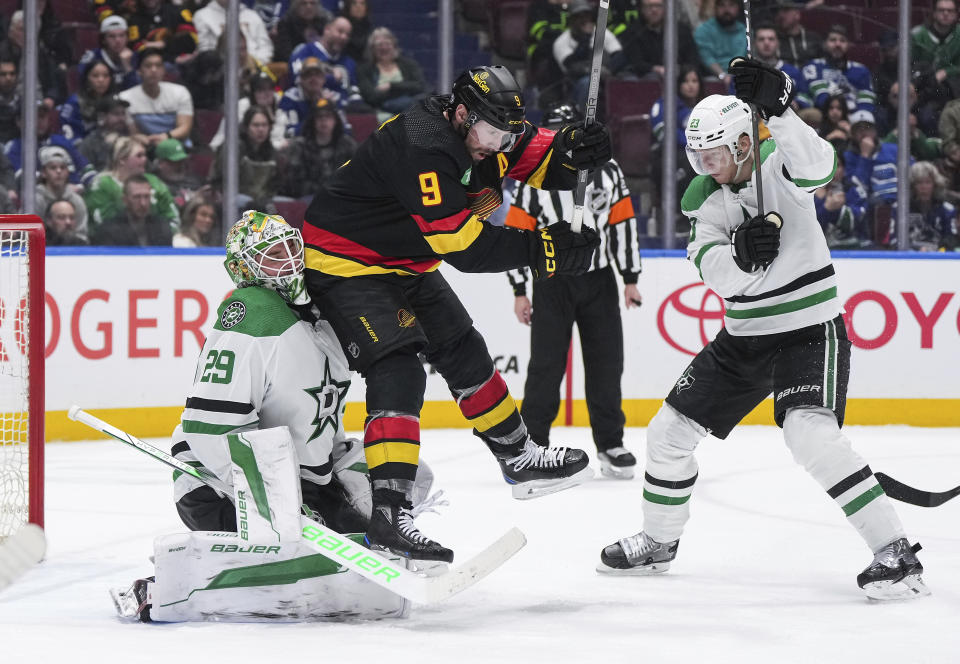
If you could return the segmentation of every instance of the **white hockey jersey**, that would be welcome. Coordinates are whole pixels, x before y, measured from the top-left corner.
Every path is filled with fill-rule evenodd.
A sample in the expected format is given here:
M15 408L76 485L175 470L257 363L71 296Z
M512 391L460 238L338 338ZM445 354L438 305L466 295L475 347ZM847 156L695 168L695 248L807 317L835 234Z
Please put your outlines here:
M331 451L335 442L345 440L342 419L351 373L333 330L325 320L312 325L300 319L276 292L262 287L239 288L219 306L217 321L200 354L193 383L179 426L174 430L172 454L182 461L202 466L232 486L231 461L222 437L226 434L285 425L289 428L299 460L301 479L318 484L328 484L332 468ZM175 472L175 501L199 485L197 479Z
M771 117L767 124L773 138L760 142L765 212L777 211L783 219L779 255L768 268L746 273L738 268L733 258L731 236L740 223L758 214L754 172L750 181L736 185L719 185L708 175L697 176L686 190L681 202L682 211L690 219L691 229L687 252L706 284L726 301L725 324L728 333L739 336L772 334L796 329L830 320L841 312L842 307L837 295L837 284L829 250L816 216L813 192L831 180L836 166L836 150L789 109L780 117Z

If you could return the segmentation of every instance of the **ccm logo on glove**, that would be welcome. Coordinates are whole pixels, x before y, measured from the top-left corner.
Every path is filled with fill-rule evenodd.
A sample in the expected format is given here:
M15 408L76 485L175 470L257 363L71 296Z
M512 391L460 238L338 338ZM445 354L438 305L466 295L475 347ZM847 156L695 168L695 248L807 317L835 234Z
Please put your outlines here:
M529 252L529 262L534 278L538 280L558 275L576 275L585 273L591 267L593 255L600 243L599 235L592 229L585 227L581 233L573 233L568 222L560 222L533 233L527 233L530 239Z

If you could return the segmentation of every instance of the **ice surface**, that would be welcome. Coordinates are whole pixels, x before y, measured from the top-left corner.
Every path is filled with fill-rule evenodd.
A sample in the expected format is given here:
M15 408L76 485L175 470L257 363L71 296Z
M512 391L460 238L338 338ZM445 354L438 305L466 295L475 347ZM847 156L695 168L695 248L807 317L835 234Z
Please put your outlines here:
M524 503L513 500L486 448L464 430L424 430L422 451L451 503L440 515L428 514L417 519L422 530L467 558L513 524L525 531L530 544L490 577L441 605L415 608L410 618L401 621L294 624L123 624L117 619L107 590L151 573L152 537L182 529L171 500L170 470L117 441L47 444L47 560L0 595L0 662L7 664L331 661L331 657L375 664L450 662L729 662L775 664L787 662L960 662L960 498L935 509L896 505L911 538L925 545L920 555L933 596L916 601L885 604L868 603L856 586L855 576L872 558L835 503L793 462L776 428L740 427L726 442L709 438L699 450L700 476L692 501L692 515L671 572L659 577L601 577L593 571L602 546L639 530L642 481L595 480L575 489ZM874 469L925 489L942 490L960 483L960 429L850 427L845 430ZM588 429L556 429L553 440L593 448ZM644 429L629 429L626 445L643 458Z

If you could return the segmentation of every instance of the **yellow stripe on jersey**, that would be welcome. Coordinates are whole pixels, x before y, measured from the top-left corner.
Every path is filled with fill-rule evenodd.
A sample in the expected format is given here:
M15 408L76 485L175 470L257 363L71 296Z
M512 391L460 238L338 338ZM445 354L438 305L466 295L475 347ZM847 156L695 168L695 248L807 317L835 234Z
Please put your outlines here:
M326 274L343 277L351 277L390 274L398 274L404 276L415 276L422 273L418 271L398 268L389 268L376 265L369 265L343 257L331 255L309 247L305 249L305 267ZM428 272L437 270L441 263L437 261L435 265L422 272Z
M482 223L474 213L467 220L457 231L449 233L439 233L423 236L431 247L437 254L443 254L461 251L470 246L482 232Z
M385 441L364 447L368 469L372 469L386 463L404 463L417 465L419 456L419 445L405 442Z
M516 404L511 395L507 393L505 398L496 406L492 409L474 418L467 418L471 425L480 432L484 432L507 419L516 409Z
M538 189L541 189L553 152L553 148L550 148L540 165L527 179L525 183Z

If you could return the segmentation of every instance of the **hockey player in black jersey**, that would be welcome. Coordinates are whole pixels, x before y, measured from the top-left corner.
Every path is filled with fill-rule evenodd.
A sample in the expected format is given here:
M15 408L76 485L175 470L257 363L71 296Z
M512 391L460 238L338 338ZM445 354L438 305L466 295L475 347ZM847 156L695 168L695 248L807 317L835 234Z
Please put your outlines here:
M470 69L456 79L452 95L430 97L385 122L320 191L306 211L304 229L308 289L334 327L351 366L365 377L367 417L363 442L373 487L374 510L366 542L415 559L452 561L453 552L419 533L410 514L410 495L419 457L419 418L425 392L425 373L418 354L422 353L444 378L461 411L493 453L515 498L525 499L571 487L592 476L585 453L578 449L538 447L529 437L516 405L465 308L437 270L443 260L464 272L498 272L529 265L537 278L585 272L599 242L594 231L574 234L567 223L551 226L549 232L529 233L496 227L483 222L501 203L501 184L505 176L543 189L573 189L578 169L599 167L610 158L609 136L603 125L571 125L554 132L527 123L521 89L507 68L495 66Z

